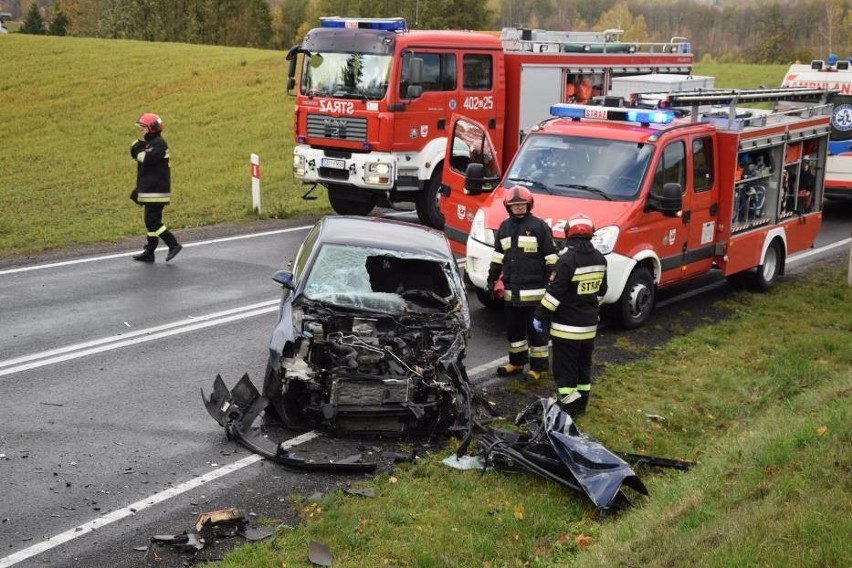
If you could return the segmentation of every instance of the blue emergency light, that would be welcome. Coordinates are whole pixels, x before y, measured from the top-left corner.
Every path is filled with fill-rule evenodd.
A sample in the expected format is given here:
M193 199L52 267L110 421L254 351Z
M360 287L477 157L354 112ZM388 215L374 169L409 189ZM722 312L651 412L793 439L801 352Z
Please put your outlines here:
M675 120L675 113L669 110L623 108L561 103L551 105L550 112L553 117L576 119L589 118L613 121L632 122L646 124L667 124Z
M375 19L359 18L320 17L320 27L327 28L348 28L367 29L396 32L407 30L407 24L405 19L400 17L394 18L379 18Z

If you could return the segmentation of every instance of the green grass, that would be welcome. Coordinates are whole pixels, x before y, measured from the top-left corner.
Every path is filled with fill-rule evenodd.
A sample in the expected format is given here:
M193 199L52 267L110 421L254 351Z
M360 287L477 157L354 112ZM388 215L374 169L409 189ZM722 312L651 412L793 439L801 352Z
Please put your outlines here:
M308 566L307 549L310 540L329 545L336 566L487 566L491 567L538 566L703 566L841 567L848 564L848 536L852 530L852 413L849 408L852 391L852 312L852 289L847 285L844 267L824 269L785 282L766 295L739 294L717 306L734 316L675 339L634 364L610 366L597 380L590 414L580 419L580 428L614 449L691 460L697 464L690 472L636 468L652 495L635 499L637 507L600 523L587 500L531 475L453 470L439 463L455 449L454 443L416 464L407 464L370 482L377 496L368 500L337 491L314 503L291 499L305 521L294 529L281 529L271 542L233 550L219 566L286 567ZM648 420L651 413L660 415L662 420Z
M70 245L110 241L143 234L141 210L127 199L135 181L135 167L127 152L136 135L135 120L142 112L157 112L166 124L164 135L172 150L173 205L166 210L165 219L172 229L257 220L251 208L249 155L260 155L262 176L262 219L330 212L325 190L317 190L318 201L302 201L303 188L291 174L293 99L285 93L286 67L283 52L240 48L11 34L0 37L6 63L0 81L5 129L0 144L0 257L57 249ZM724 65L697 65L696 74L717 76L717 86L778 85L783 75L784 66Z

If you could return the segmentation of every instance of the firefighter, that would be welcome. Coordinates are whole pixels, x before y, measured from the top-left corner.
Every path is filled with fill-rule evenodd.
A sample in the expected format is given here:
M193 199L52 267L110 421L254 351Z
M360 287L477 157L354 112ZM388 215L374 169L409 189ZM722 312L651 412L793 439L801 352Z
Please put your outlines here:
M139 139L134 141L130 150L130 155L137 163L137 177L136 186L130 196L133 201L144 207L144 220L147 232L147 242L142 253L132 256L134 260L144 262L155 262L154 252L161 238L169 248L166 261L172 260L183 248L162 221L163 208L170 203L170 169L168 145L162 136L163 122L158 115L151 113L143 113L136 122L139 132Z
M575 417L585 412L590 397L592 356L600 310L599 299L605 295L607 288L606 275L607 263L605 258L590 242L596 228L586 215L576 214L568 222L566 232L566 245L555 267L555 272L539 305L536 309L533 325L539 332L548 327L553 346L553 377L557 387L558 401L564 410Z
M495 284L501 276L504 289L503 296L505 306L509 360L507 364L498 367L497 372L500 376L521 374L528 362L529 368L524 377L537 382L549 368L549 351L547 334L534 329L532 325L535 308L543 297L551 271L558 258L550 227L541 219L532 214L534 200L530 190L521 186L515 186L508 189L503 203L510 216L500 225L496 235L494 252L491 260L487 282L488 291L493 297Z

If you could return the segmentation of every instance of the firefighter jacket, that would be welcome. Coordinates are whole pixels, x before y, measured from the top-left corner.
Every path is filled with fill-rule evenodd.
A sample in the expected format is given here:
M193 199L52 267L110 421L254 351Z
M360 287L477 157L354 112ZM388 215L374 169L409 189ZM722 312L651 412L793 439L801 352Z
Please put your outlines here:
M568 240L555 268L555 273L536 311L536 319L551 321L550 334L553 339L562 340L582 340L595 338L599 318L599 298L605 295L607 288L606 273L607 263L605 258L591 243L590 238L576 237Z
M170 174L169 151L167 143L158 133L154 135L146 135L145 140L135 142L131 148L131 157L137 161L136 199L139 204L149 203L166 204L170 203ZM144 159L140 161L138 155L144 153Z
M507 305L520 306L533 306L539 303L544 295L551 271L558 258L550 227L541 219L531 214L518 218L511 215L500 226L497 232L494 251L489 270L488 281L492 283L498 279L501 273L505 290L504 299Z

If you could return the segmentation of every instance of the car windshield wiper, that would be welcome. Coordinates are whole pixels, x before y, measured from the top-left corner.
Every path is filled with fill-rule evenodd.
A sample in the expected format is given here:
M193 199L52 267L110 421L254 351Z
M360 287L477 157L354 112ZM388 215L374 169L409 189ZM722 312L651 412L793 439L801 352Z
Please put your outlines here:
M565 187L571 189L578 189L584 191L590 192L600 196L607 200L612 200L612 197L602 190L596 187L586 185L578 184L556 184L556 187Z
M509 181L514 181L528 184L537 189L544 189L547 193L552 195L553 193L549 186L540 181L529 178L517 177L511 177L506 179Z

